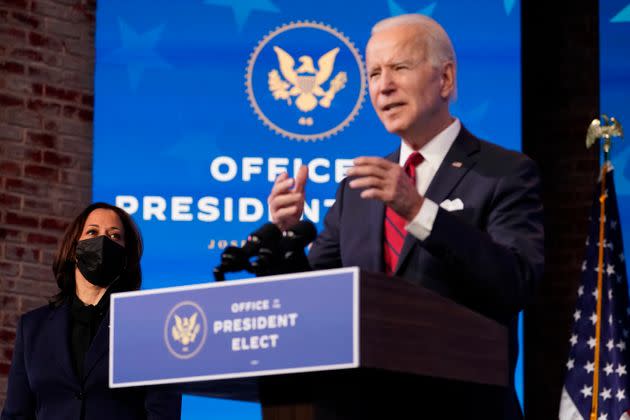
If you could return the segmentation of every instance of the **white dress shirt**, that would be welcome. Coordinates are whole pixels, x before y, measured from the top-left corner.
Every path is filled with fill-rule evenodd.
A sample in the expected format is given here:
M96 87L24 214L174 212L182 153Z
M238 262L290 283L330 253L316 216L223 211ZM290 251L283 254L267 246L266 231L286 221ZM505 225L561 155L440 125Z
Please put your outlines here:
M419 194L424 196L430 184L461 129L461 124L459 119L455 119L451 124L417 151L424 157L424 161L416 167L416 187ZM419 212L405 227L407 231L419 239L424 240L430 235L439 207L435 202L425 197ZM399 164L403 167L409 155L415 151L403 141L401 141Z

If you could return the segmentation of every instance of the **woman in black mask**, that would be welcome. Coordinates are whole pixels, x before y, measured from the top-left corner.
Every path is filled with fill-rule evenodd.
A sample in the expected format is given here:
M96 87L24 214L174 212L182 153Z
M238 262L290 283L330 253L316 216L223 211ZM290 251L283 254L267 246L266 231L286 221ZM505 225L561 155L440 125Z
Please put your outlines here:
M12 364L10 370L7 396L1 420L20 419L180 419L181 397L177 394L139 388L109 389L108 384L109 311L109 299L112 292L138 290L141 284L140 260L142 253L142 241L138 230L130 216L119 208L103 203L96 203L87 207L67 228L53 265L53 270L60 292L51 299L51 304L23 315L18 327Z

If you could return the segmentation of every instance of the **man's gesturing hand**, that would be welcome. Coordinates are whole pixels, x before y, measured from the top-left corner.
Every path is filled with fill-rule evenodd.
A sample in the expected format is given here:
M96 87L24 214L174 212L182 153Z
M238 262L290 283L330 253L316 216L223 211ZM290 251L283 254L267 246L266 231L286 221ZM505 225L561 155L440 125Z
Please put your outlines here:
M354 166L348 170L348 175L355 177L349 184L352 189L364 189L361 193L361 198L370 198L380 200L408 221L412 220L420 210L424 199L417 191L415 186L409 177L399 165L385 159L376 157L359 157L354 160Z
M305 188L308 172L307 166L302 165L295 178L289 178L288 173L283 173L276 178L274 185L268 199L272 222L281 230L285 230L298 223L302 214L304 208L305 194Z

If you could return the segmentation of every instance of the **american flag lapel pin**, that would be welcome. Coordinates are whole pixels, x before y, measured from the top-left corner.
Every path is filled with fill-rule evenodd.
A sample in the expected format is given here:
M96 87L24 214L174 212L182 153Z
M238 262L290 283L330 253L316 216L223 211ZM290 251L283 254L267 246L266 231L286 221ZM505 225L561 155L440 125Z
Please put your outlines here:
M456 168L461 168L462 166L462 162L458 161L453 161L451 165Z

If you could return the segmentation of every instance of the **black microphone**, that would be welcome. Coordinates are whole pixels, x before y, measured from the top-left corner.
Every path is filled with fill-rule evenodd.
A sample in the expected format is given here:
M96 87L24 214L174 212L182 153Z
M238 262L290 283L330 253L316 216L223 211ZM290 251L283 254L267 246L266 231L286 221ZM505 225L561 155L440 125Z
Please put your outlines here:
M305 247L315 239L317 235L317 231L315 225L311 222L307 220L303 220L298 223L283 233L283 251L285 252L283 256L284 260L289 259L297 252L303 252Z
M317 231L315 225L311 222L307 220L303 220L285 232L281 244L283 252L283 258L285 267L284 271L287 273L307 271L312 270L305 254L304 248L314 241L317 235Z
M299 222L287 230L282 235L282 239L277 242L270 241L260 248L257 254L257 258L252 261L250 271L258 276L262 276L300 272L312 270L304 252L304 248L315 239L317 232L315 226L310 221L304 220Z
M259 249L256 256L251 262L247 270L257 276L266 276L280 273L279 269L281 261L281 256L279 244L280 241L278 237L278 240L274 242L269 242Z
M261 248L272 246L267 244L277 244L282 236L281 231L272 223L267 223L249 235L246 243L241 247L229 246L222 252L220 264L212 270L216 281L221 281L225 280L224 274L228 272L235 272L245 270L251 271L250 258L260 252Z
M315 225L311 222L307 220L303 220L298 223L284 232L283 237L280 244L282 255L281 269L283 273L294 273L312 270L305 253L304 248L310 244L317 236L317 231Z

